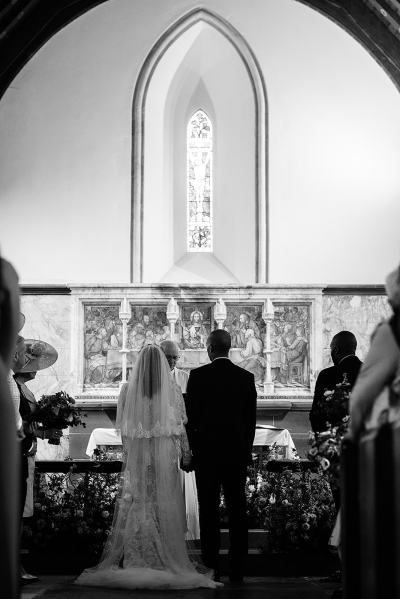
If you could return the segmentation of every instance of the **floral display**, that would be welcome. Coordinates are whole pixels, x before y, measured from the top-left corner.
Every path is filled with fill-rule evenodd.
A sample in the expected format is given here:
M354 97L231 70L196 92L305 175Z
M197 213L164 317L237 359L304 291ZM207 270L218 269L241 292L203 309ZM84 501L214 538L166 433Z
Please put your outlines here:
M34 516L25 523L23 535L24 544L34 552L59 553L66 553L78 550L87 556L88 564L97 560L101 553L111 527L115 501L119 486L120 474L115 473L87 474L74 473L72 468L69 474L58 473L44 474L36 473L35 482L34 507Z
M334 504L331 491L325 476L318 472L285 469L281 472L269 472L256 470L253 476L249 477L246 484L246 494L248 510L248 527L267 530L267 544L260 549L268 552L277 553L284 553L300 550L306 550L313 551L326 546L335 518ZM222 499L220 507L223 521L226 521L226 510Z
M99 472L75 473L72 465L69 473L36 474L34 504L34 516L26 521L24 528L24 544L35 554L64 554L78 551L85 556L85 564L90 565L98 560L111 527L115 502L119 487L120 474ZM330 488L325 476L318 472L284 470L278 473L266 471L259 466L254 468L245 485L248 505L248 523L250 528L267 530L267 544L260 549L267 552L282 553L299 550L315 550L326 545L334 520L334 507ZM222 500L220 507L222 526L226 525L226 510Z
M309 458L316 461L321 471L325 473L333 491L338 490L340 483L340 464L341 446L343 438L348 431L349 415L350 384L348 383L346 374L344 374L343 381L336 385L335 390L325 390L327 421L327 430L315 433L310 433L310 440L311 448L308 453Z
M81 419L85 416L79 408L75 406L75 400L64 391L60 391L52 395L43 395L36 405L36 409L33 415L33 420L41 424L46 429L57 429L61 430L66 428L81 425L86 428L85 422ZM60 445L60 439L49 439L49 444Z

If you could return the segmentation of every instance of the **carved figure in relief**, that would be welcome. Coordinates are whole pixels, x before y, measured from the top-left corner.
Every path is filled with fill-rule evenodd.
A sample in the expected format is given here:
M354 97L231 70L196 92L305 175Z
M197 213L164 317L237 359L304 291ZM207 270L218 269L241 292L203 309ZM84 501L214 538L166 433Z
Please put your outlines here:
M307 332L309 327L309 312L307 308L303 306L277 306L271 332L271 366L272 376L276 387L283 386L307 386L309 383L309 349L308 336Z
M85 383L90 384L111 383L121 373L121 358L119 352L122 342L122 325L117 323L117 319L109 315L101 313L98 308L93 308L92 312L88 314L88 318L86 323L85 346L86 369L85 376Z
M249 314L245 313L240 313L238 321L234 322L234 328L232 334L232 347L242 348L246 348L246 332L248 329L252 329L254 333L254 337L261 340L260 330L256 322L251 318Z
M183 330L183 335L184 347L190 349L201 349L205 348L206 344L206 340L208 335L207 331L203 323L203 314L198 310L194 310L190 316L190 325Z
M264 380L266 362L262 354L263 352L263 344L261 340L255 336L254 330L252 328L248 328L245 333L245 348L240 353L244 359L236 364L254 374L255 382L259 384L262 384Z

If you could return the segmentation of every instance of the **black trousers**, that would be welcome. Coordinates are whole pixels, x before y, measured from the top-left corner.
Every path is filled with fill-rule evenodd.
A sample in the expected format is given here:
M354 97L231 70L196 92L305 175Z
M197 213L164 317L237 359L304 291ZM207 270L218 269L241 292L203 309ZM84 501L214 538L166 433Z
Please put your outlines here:
M228 515L229 537L230 544L229 553L230 572L238 576L243 574L248 548L248 528L247 524L245 486L247 470L246 466L234 464L213 464L208 462L198 464L195 469L199 508L200 538L203 563L206 567L218 569L218 558L220 546L220 522L219 511L221 488L223 491Z

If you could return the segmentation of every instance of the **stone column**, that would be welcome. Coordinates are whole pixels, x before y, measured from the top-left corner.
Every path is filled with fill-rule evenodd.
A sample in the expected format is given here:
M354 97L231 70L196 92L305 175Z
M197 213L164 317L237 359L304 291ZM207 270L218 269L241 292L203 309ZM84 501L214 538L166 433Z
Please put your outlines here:
M176 323L179 318L179 307L175 299L172 296L167 306L167 310L166 315L170 325L170 337L172 341L179 342L176 338L175 327Z
M270 395L274 393L274 384L272 380L271 365L271 356L272 352L271 347L271 324L274 319L274 310L272 302L269 298L264 302L263 312L262 316L266 324L266 329L264 345L264 353L266 364L265 376L264 383L264 395Z
M227 317L227 313L226 306L222 298L219 298L214 307L214 318L215 322L217 322L218 329L223 329L224 324Z
M127 355L130 351L127 345L127 325L131 317L131 309L129 301L127 298L123 298L120 308L119 313L119 318L122 322L122 347L120 351L122 358L122 379L120 385L120 387L127 382L126 373L127 375Z

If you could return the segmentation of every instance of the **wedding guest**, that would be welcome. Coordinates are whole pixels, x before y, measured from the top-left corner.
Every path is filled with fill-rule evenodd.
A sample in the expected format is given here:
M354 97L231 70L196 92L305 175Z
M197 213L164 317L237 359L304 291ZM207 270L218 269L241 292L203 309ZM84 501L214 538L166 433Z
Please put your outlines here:
M333 366L322 370L318 375L315 387L313 403L310 413L310 421L313 432L320 432L326 430L327 426L327 400L324 392L334 390L337 384L342 383L345 375L351 390L356 380L361 367L362 363L356 355L357 341L355 335L349 331L343 330L335 335L332 340L330 346Z
M19 516L17 507L18 487L18 450L16 436L16 412L13 404L9 386L9 372L16 343L19 324L19 299L18 276L11 264L0 258L0 540L0 563L2 568L1 583L2 596L12 599L16 599L19 595L19 548Z
M25 384L35 378L37 371L48 367L54 363L58 356L56 350L44 342L30 339L24 341L24 357L23 364L19 363L14 366L15 372L13 377L19 393L19 413L22 421L23 437L21 444L21 467L20 494L20 513L22 521L28 493L28 484L33 486L33 480L30 474L37 446L37 438L58 439L62 436L62 431L55 429L44 429L36 424L32 419L36 408L35 396ZM27 572L21 563L20 569L21 573L21 583L25 584L37 581L38 577Z
M376 426L382 418L387 416L389 420L398 420L400 416L400 390L399 386L400 366L400 355L399 342L396 338L400 320L400 267L389 274L386 280L386 291L389 303L393 310L393 317L379 324L372 335L370 348L355 385L350 400L350 419L349 436L357 438L363 430Z

